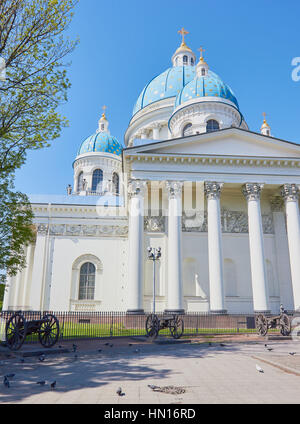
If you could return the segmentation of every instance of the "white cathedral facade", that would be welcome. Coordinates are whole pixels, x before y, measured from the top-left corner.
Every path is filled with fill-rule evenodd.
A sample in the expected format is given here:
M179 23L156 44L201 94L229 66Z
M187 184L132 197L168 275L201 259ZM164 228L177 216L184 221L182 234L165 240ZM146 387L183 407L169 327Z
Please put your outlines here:
M101 311L127 311L134 314L151 311L153 292L153 264L148 258L147 247L161 247L162 256L156 267L156 311L229 313L278 312L280 304L291 311L300 309L300 224L299 217L300 145L273 137L265 118L260 133L250 131L233 92L209 67L202 54L198 63L193 51L186 45L182 29L182 43L172 57L172 66L149 82L142 91L135 105L132 118L125 133L125 149L110 133L105 112L101 117L97 131L80 145L74 164L74 185L67 188L67 195L31 195L30 199L35 216L36 242L26 248L27 267L7 281L3 310Z

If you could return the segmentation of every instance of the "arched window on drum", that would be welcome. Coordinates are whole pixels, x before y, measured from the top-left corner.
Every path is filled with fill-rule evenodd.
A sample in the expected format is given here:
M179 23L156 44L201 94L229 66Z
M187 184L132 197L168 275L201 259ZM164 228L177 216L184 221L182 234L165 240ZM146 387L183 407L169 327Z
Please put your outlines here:
M81 300L94 300L95 286L95 277L96 269L94 264L90 262L86 262L81 266L80 270L79 293L78 299Z
M189 123L185 125L182 131L182 136L184 137L190 135L192 135L192 125L193 124Z
M102 192L103 178L103 172L101 169L97 169L93 172L92 183L92 192L100 193Z
M120 187L119 175L115 172L114 172L112 177L113 193L115 194L119 194L120 189L119 185Z
M212 132L218 130L219 130L219 124L216 120L210 119L212 120L208 120L206 126L206 131L208 132Z

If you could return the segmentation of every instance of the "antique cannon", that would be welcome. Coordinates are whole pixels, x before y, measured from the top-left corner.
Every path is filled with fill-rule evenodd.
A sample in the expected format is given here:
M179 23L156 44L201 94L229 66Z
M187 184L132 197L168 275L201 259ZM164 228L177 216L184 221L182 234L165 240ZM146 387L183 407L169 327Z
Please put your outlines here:
M288 316L282 308L279 315L275 316L266 316L262 314L256 315L255 320L256 328L259 335L263 336L267 335L268 329L276 328L280 328L280 333L284 336L288 336L291 331L291 325L290 320Z
M59 321L54 315L46 313L39 319L28 320L24 317L29 313L16 312L8 319L6 326L6 342L8 347L12 350L16 350L20 349L27 335L38 334L38 338L42 346L49 348L53 346L57 342L59 335Z
M184 331L184 322L182 318L178 315L174 314L175 315L167 315L160 318L155 314L151 313L147 318L146 323L146 332L148 336L154 339L158 336L159 331L163 329L169 328L170 333L174 339L179 339L182 335Z

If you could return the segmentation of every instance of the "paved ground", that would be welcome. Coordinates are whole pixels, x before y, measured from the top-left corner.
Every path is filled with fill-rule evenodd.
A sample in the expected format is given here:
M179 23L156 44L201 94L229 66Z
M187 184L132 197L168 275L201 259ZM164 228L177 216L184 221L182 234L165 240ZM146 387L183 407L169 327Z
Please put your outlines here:
M130 339L108 340L114 347L105 346L106 340L75 343L79 346L76 360L73 352L47 356L44 362L40 362L37 357L24 358L23 364L18 354L0 361L0 379L11 372L16 374L10 381L10 388L5 388L1 381L0 391L1 403L62 403L141 404L234 403L300 403L300 343L292 341L271 341L266 343L274 350L269 352L264 345L266 341L254 336L246 338L227 338L224 346L220 346L220 339L215 339L211 345L194 339L192 343L175 345L159 344L151 344ZM152 391L147 384L159 386L177 386L186 389L184 394L175 395ZM116 393L119 385L126 394L120 398ZM41 380L46 380L46 385L41 387L35 383ZM256 371L256 363L263 368L264 374ZM72 342L62 344L63 347L72 349ZM56 389L51 390L50 385L56 379ZM297 352L293 357L289 352ZM100 354L97 349L103 349Z

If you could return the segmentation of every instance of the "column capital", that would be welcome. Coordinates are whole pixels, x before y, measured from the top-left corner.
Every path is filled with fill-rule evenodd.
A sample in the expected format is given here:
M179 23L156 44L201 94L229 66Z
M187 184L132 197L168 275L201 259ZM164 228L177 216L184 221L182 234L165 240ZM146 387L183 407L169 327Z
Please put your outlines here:
M144 197L147 186L147 181L139 180L130 180L128 183L128 194L130 198L133 197L141 196Z
M265 184L257 183L247 183L243 185L242 190L243 194L247 200L248 201L255 200L259 200L260 198L261 192L264 185Z
M215 199L220 198L221 190L224 184L225 183L211 182L205 182L204 189L207 199Z
M182 195L182 192L183 182L179 181L167 181L166 180L165 185L169 199L172 198L178 197Z
M284 184L281 188L281 194L285 201L287 202L294 201L298 201L299 197L299 187L295 184Z
M283 200L281 196L275 196L270 199L271 208L272 212L282 212L283 206Z

